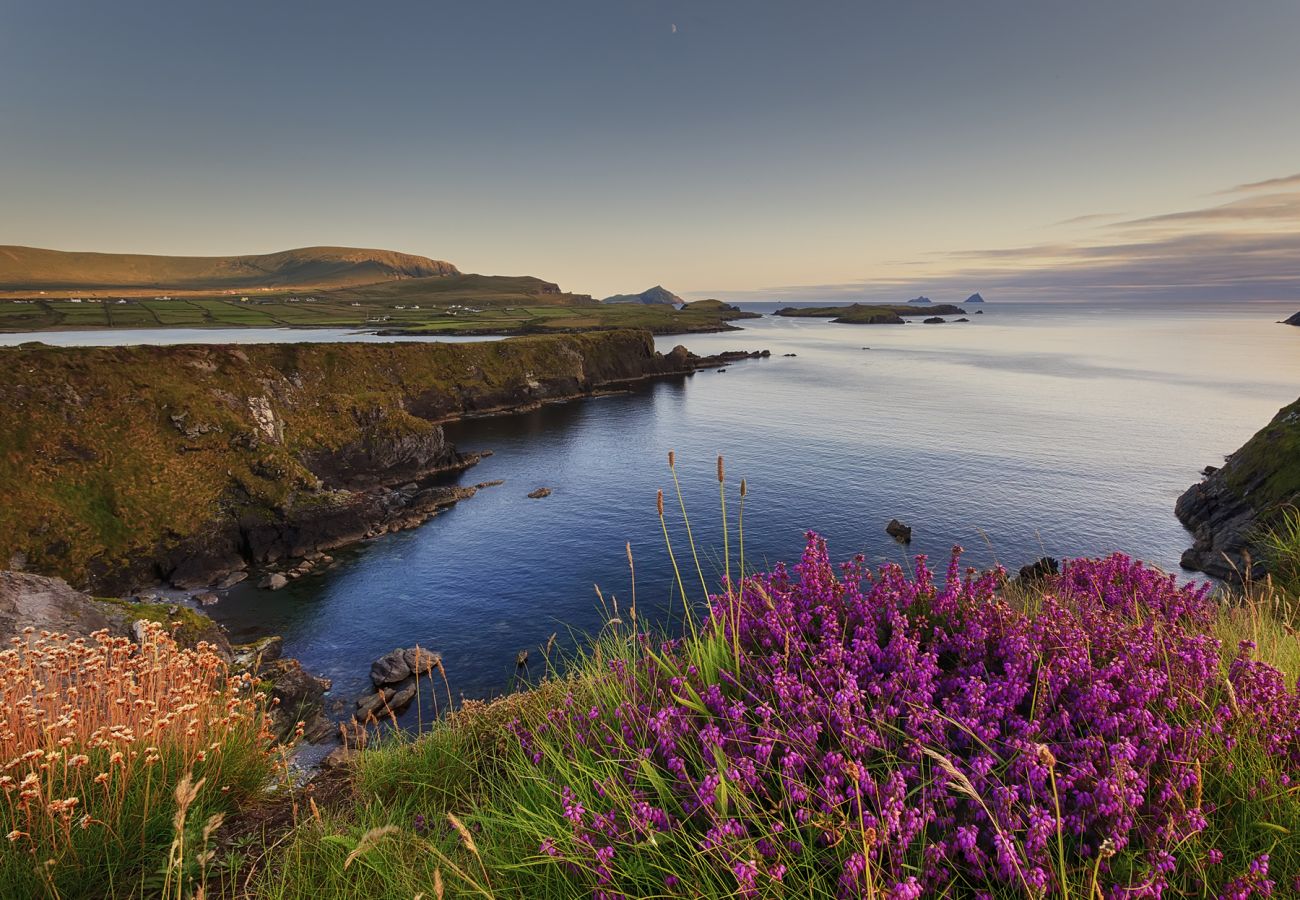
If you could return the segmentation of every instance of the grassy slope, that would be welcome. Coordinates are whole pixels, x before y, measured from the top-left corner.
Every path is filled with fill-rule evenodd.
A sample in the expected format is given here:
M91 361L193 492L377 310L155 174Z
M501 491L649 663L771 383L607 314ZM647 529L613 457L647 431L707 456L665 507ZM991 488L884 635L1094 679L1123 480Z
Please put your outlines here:
M83 583L93 560L118 563L159 541L190 534L225 509L274 509L313 496L316 479L301 462L303 455L363 440L377 427L418 437L434 426L408 413L405 404L414 397L453 416L475 396L504 395L533 379L638 375L640 360L653 354L647 334L630 333L556 336L467 344L322 344L64 349L44 347L0 351L0 565L22 551L32 568ZM245 438L258 434L247 402L265 396L284 427L284 443L260 438L253 447ZM200 426L208 431L189 438L181 430ZM172 415L184 416L183 429L171 422Z
M1229 486L1247 496L1257 509L1268 512L1287 504L1300 503L1300 399L1279 411L1270 423L1257 433L1233 455L1223 468L1222 475Z
M589 810L610 805L592 792L592 781L611 776L594 759L591 771L568 769L562 734L538 740L552 773L548 781L524 757L509 729L520 722L540 736L541 723L572 694L581 709L590 703L611 710L623 701L607 674L616 659L631 668L647 650L625 636L606 634L574 667L571 677L487 704L471 703L417 740L395 739L358 755L353 796L321 817L306 820L261 861L265 868L253 896L275 900L322 900L326 898L402 898L429 894L436 877L445 883L448 897L570 898L589 876L569 872L539 852L536 834L563 834L566 828L556 801L557 785L571 785ZM1272 852L1274 873L1300 871L1300 845L1288 836L1300 831L1300 794L1256 791L1262 778L1275 785L1279 767L1248 738L1205 773L1205 801L1218 806L1212 833L1238 850L1220 871L1239 872L1256 853ZM1295 600L1275 595L1228 596L1210 633L1223 643L1222 663L1225 674L1241 640L1256 642L1255 657L1286 672L1292 684L1300 668L1300 647L1294 638ZM657 846L644 846L648 879L661 883L667 874L683 875L682 890L665 890L653 896L736 897L735 884L709 880L707 856L692 844L660 833ZM716 635L686 639L681 656L705 672L727 667L731 647ZM834 876L814 871L791 872L779 896L830 898L838 896ZM1089 897L1091 863L1084 863L1073 880L1070 896ZM472 853L447 823L449 813L467 824L476 842ZM1032 609L1041 600L1041 589L1015 595L1011 601ZM345 858L360 847L364 864L344 868ZM380 828L392 829L380 839L364 843L363 835ZM1023 896L1018 892L998 893L998 900Z
M107 297L74 303L67 299L38 298L33 302L0 302L0 332L113 328L191 327L355 327L408 330L430 333L547 333L636 327L669 334L727 329L726 321L749 316L719 306L691 305L680 311L669 306L605 305L584 296L561 292L553 285L532 277L460 275L444 277L409 279L326 292L281 291L249 294L247 302L238 296L190 296L168 299Z
M311 247L260 255L195 257L68 252L15 246L0 247L0 291L56 291L133 289L212 291L296 286L335 287L370 283L387 279L458 274L450 263L392 251L341 247Z

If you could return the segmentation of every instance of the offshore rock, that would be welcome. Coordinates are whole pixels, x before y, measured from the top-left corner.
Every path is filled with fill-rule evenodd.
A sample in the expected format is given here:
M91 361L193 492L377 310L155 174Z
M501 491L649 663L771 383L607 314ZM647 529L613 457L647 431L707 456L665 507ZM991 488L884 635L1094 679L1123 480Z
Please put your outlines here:
M391 651L373 662L370 669L370 677L376 687L402 682L412 674L412 670L406 658L406 651L400 648Z
M1059 560L1049 557L1043 557L1033 563L1021 567L1018 573L1018 581L1027 585L1041 584L1060 574Z
M901 543L910 543L912 536L912 528L902 523L896 519L891 519L885 528L886 532L897 541Z
M403 651L404 660L411 673L417 677L428 674L441 667L442 659L440 654L420 647L412 647Z

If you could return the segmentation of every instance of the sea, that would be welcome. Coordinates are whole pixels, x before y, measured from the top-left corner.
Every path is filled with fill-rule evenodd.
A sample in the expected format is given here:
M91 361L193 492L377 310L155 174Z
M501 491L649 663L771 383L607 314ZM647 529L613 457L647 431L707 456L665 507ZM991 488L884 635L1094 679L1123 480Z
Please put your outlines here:
M447 434L462 450L493 450L493 455L447 481L466 484L502 480L419 527L339 552L333 568L272 593L245 582L207 610L238 640L279 633L286 653L332 681L330 710L341 717L367 688L370 662L390 649L418 644L442 653L448 682L435 685L440 698L487 698L519 688L562 666L605 628L627 627L634 602L639 623L671 633L680 627L684 601L699 604L705 585L714 589L727 569L750 571L797 560L810 531L826 537L833 557L912 566L921 554L941 568L957 546L970 565L1016 568L1045 556L1067 558L1123 552L1193 580L1177 563L1191 539L1172 514L1176 497L1300 395L1300 329L1279 324L1298 303L991 303L969 307L965 323L860 326L770 316L739 322L743 331L659 338L665 352L680 342L696 353L768 349L772 356L644 385L631 391L450 425ZM884 531L894 517L914 529L911 544L899 544ZM693 540L688 538L667 458L672 450ZM222 333L220 340L262 340L266 328ZM686 597L677 589L670 552L682 573ZM659 490L666 496L664 525L655 510ZM136 341L161 342L173 336L154 332ZM419 714L427 719L434 699L426 693ZM543 500L526 496L540 486L552 489ZM777 304L740 304L770 314Z

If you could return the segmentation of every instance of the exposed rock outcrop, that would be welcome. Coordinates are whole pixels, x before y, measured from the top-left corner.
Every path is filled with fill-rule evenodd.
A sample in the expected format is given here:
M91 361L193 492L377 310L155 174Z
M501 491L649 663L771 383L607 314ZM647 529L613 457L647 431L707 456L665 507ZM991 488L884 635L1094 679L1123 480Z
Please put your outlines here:
M1282 409L1267 426L1254 435L1219 468L1207 467L1208 475L1179 497L1174 509L1180 521L1193 533L1194 545L1182 554L1182 566L1232 581L1245 576L1259 577L1266 569L1258 550L1259 533L1274 523L1283 508L1300 503L1300 400Z
M98 630L107 629L116 634L127 634L128 621L120 608L98 602L83 593L72 588L64 580L10 571L0 571L0 645L5 645L27 627L83 638Z

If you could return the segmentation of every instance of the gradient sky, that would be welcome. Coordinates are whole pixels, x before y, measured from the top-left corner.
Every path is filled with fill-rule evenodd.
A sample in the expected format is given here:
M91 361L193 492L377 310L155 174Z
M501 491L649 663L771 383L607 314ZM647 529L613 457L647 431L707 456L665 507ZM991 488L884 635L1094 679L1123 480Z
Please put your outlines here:
M451 260L466 271L538 275L595 296L661 284L684 295L738 298L962 296L976 289L993 298L1196 297L1284 300L1300 292L1300 2L977 2L535 2L257 2L0 0L0 243L82 250L206 255L263 252L317 243L385 247Z

